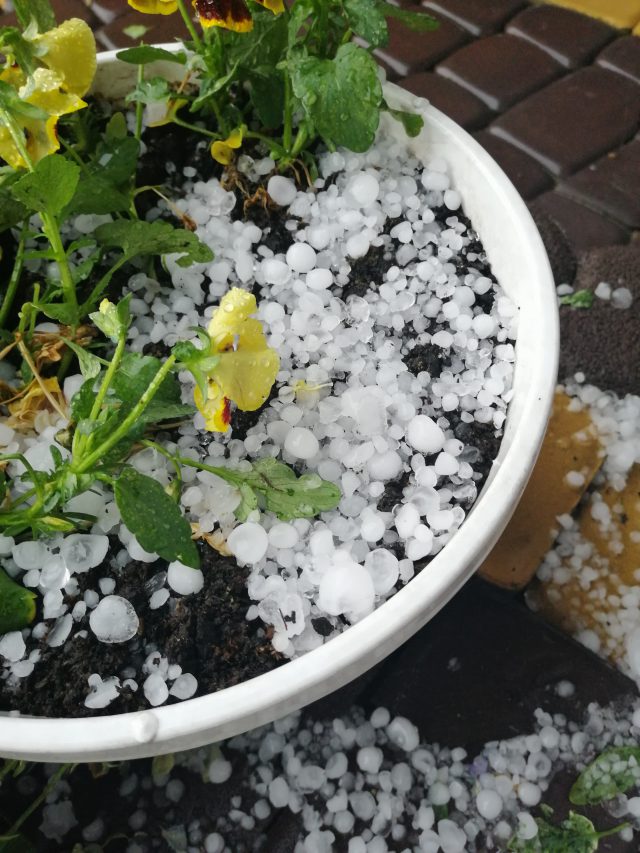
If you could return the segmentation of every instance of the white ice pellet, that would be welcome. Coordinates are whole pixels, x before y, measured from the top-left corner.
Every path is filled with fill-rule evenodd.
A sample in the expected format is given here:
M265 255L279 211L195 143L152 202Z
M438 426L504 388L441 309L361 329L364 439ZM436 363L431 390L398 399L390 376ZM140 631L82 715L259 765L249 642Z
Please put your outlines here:
M299 459L308 460L317 455L320 446L318 440L312 431L304 427L293 427L287 434L284 444L285 451L294 457Z
M330 287L334 280L333 274L329 269L323 268L317 268L308 270L306 277L306 286L312 290L324 290Z
M19 661L24 657L26 650L25 642L20 631L12 631L5 634L0 639L0 657L4 658L8 661L13 662Z
M258 563L266 554L269 542L268 535L262 526L254 522L246 522L239 525L232 530L227 539L227 547L240 563L252 565Z
M111 644L125 642L131 639L136 635L139 625L139 619L131 602L121 596L109 595L101 600L92 612L89 618L89 625L96 637L102 642Z
M298 532L292 524L286 523L276 523L270 529L268 533L269 544L273 547L278 549L289 548L293 548L299 541L300 537Z
M368 614L373 608L375 597L375 591L373 581L370 574L365 568L346 556L343 556L324 572L320 580L318 599L319 606L327 614L336 616L343 615L351 622L355 622Z
M412 447L422 453L431 455L438 452L443 446L445 439L445 435L442 429L437 425L433 419L426 415L416 415L410 421L407 427L407 440Z
M419 743L419 734L416 726L407 719L398 715L390 723L387 727L386 731L390 741L400 748L408 752L415 750Z
M67 568L72 573L83 573L101 564L105 558L109 547L109 541L107 536L102 534L71 534L62 541L61 554Z
M503 808L503 799L497 791L489 789L483 789L476 795L476 804L479 814L487 820L492 821L499 817Z
M169 691L166 683L161 673L156 671L151 673L145 680L143 684L143 692L149 704L155 707L161 705L168 700Z
M286 261L290 269L298 273L307 273L315 267L316 263L316 252L309 244L301 242L296 242L291 245L286 254Z
M346 194L350 200L358 207L369 207L378 197L380 186L377 178L373 175L366 172L356 172L350 177L346 187Z
M365 559L365 567L370 574L373 582L375 591L377 595L385 595L393 589L399 578L399 563L397 557L391 551L384 548L379 548L370 552Z
M170 562L167 571L167 583L174 591L181 595L190 595L200 592L204 584L204 574L198 569L185 565L179 561Z
M270 178L267 184L267 191L274 203L280 206L288 206L292 203L296 196L297 192L296 186L294 181L283 176L275 175Z
M191 673L185 673L180 675L179 675L173 683L169 691L170 695L182 700L190 699L195 694L198 685L197 680Z
M17 566L23 570L40 569L47 558L48 552L45 545L40 541L26 541L12 546L12 556Z

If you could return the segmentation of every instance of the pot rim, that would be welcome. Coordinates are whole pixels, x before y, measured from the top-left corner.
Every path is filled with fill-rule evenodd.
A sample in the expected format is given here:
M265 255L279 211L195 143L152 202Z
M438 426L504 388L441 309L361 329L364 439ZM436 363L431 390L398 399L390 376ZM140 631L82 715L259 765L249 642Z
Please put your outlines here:
M385 98L404 110L419 107L425 117L425 132L456 142L465 151L471 167L509 212L521 263L537 286L527 295L527 310L537 322L521 322L517 339L514 391L501 447L486 484L460 530L426 568L367 617L319 647L267 673L214 693L166 706L121 714L82 718L48 718L0 713L0 756L40 761L91 761L136 758L200 746L260 726L326 695L357 677L391 653L436 614L466 582L495 543L511 515L529 477L543 438L555 390L559 345L559 326L555 286L544 246L525 203L500 168L476 141L439 110L392 84L385 84ZM98 71L106 71L114 63L117 50L98 54ZM182 47L178 43L160 46L173 51ZM470 214L474 227L479 230L474 215ZM517 399L517 414L511 415ZM112 74L104 77L107 87ZM413 139L408 145L421 145ZM489 253L493 269L495 258Z

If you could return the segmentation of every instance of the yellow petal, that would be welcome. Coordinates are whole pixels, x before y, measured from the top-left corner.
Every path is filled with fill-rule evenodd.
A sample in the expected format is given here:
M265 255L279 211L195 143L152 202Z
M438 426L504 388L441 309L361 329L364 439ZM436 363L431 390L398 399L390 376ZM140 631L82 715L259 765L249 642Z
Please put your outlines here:
M134 9L145 14L157 14L166 15L173 14L178 8L178 4L177 0L128 0L128 4Z
M56 130L58 117L54 115L45 121L31 120L24 121L24 126L26 133L26 145L31 161L35 163L47 156L59 150L60 146Z
M229 165L233 159L234 156L232 148L224 141L214 141L211 146L210 150L212 158L223 165Z
M76 111L86 106L85 102L75 94L61 91L63 83L62 78L50 69L38 68L19 91L20 97L27 102L40 108L52 116L62 116Z
M283 13L285 8L283 0L255 0L276 15Z
M229 401L221 392L219 387L214 381L210 380L208 388L208 398L204 402L199 387L194 390L194 400L197 407L205 419L205 428L209 431L226 432L230 422L230 412Z
M14 169L26 168L27 164L23 158L15 144L11 135L6 127L0 126L0 157L4 160Z
M215 380L225 397L230 398L243 411L253 411L261 407L268 397L277 375L281 363L275 350L267 348L260 352L239 350L221 353L219 362L215 369Z
M33 42L37 50L38 58L63 80L63 87L66 91L79 96L86 94L92 84L96 69L96 46L92 30L86 22L76 17L65 21L59 26L34 38Z
M233 149L237 149L241 146L243 138L243 132L242 128L237 128L232 131L229 135L225 141L228 146Z
M240 288L233 288L222 297L219 307L214 312L208 327L208 331L215 351L219 351L230 344L234 336L240 333L243 323L253 314L257 313L257 305L255 297L250 293Z

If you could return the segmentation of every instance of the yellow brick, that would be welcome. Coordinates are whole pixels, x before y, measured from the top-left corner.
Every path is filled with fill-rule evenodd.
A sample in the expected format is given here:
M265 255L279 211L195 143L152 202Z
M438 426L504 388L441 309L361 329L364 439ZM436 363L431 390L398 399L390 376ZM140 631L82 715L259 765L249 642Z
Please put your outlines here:
M516 589L521 588L530 581L551 545L558 527L557 516L572 512L600 466L602 454L601 444L587 410L572 411L570 407L571 399L562 392L555 397L553 412L538 460L522 498L503 535L481 567L479 572L484 578L504 587ZM584 483L579 487L568 485L566 475L575 470L583 475Z
M619 29L631 29L640 24L640 0L550 0L556 5L571 9L577 12L597 18Z
M571 573L567 583L558 583L552 579L535 585L530 592L531 601L548 619L571 633L587 628L595 632L600 639L603 652L615 662L622 661L625 653L623 639L613 639L609 629L610 622L615 622L617 606L609 597L624 594L626 588L640 586L640 544L632 534L640 532L640 465L636 465L630 473L624 490L620 493L607 486L597 492L595 497L601 497L611 511L611 520L605 531L592 515L593 499L584 505L578 519L580 533L584 540L593 546L592 554L585 559L586 565L598 575L587 584L583 574L572 566L571 557L564 558L562 566Z

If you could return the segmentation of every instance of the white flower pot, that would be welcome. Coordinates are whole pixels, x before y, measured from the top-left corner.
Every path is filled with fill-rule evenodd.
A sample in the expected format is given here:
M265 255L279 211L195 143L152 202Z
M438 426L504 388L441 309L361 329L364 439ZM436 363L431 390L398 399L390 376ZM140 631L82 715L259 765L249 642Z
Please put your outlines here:
M385 96L391 107L420 110L426 119L424 132L406 143L422 161L439 155L448 161L455 186L462 195L464 209L482 240L496 278L520 310L514 389L502 445L486 485L462 528L424 570L374 612L321 647L270 672L217 693L168 706L125 714L84 719L59 719L4 715L0 722L0 756L40 761L99 761L137 758L196 747L260 726L333 692L383 659L413 635L447 603L474 572L502 532L530 475L545 431L555 385L559 344L557 304L553 279L543 244L524 202L499 167L475 140L448 118L427 103L390 84L385 87ZM136 67L115 61L114 52L100 54L95 92L121 98L134 82ZM158 63L151 73L176 74L177 65ZM405 135L401 125L384 116L396 134Z

